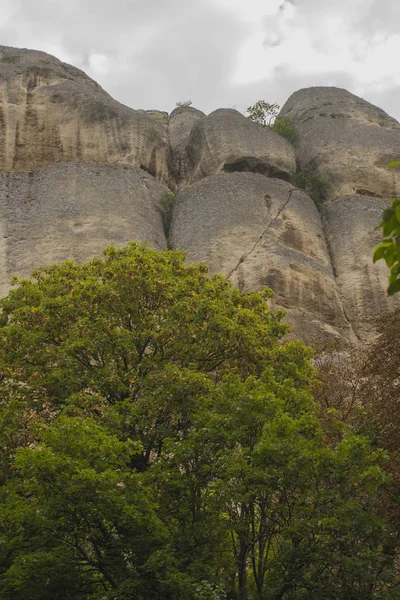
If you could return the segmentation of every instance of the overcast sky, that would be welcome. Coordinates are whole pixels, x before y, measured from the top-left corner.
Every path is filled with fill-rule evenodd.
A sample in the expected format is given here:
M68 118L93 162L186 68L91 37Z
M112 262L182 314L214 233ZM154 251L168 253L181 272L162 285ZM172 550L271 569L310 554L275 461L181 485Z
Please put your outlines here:
M170 112L178 101L192 100L194 106L208 113L219 107L233 107L244 112L247 107L260 99L282 105L292 92L303 87L329 85L343 87L379 106L400 120L400 0L43 0L0 0L0 44L42 50L82 69L98 82L117 100L134 108L158 109Z

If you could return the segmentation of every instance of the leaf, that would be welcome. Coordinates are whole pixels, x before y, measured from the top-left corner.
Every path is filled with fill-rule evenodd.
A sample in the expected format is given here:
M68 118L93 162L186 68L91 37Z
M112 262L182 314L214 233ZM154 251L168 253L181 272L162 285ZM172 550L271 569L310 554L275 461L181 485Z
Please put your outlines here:
M383 228L383 235L386 237L390 236L397 228L397 220L396 215L394 211L392 211L392 215L390 219L384 221Z
M392 246L392 242L390 241L384 241L379 244L375 249L373 257L373 261L374 263L379 260L385 257L386 250Z
M387 266L390 268L395 264L398 259L397 257L397 253L395 251L394 245L392 245L392 247L386 252L385 259Z
M384 210L382 216L384 222L389 221L392 217L394 213L394 211L392 207L391 207Z
M400 292L400 279L395 279L397 280L393 282L389 285L388 289L388 293L389 295L393 295L396 293Z

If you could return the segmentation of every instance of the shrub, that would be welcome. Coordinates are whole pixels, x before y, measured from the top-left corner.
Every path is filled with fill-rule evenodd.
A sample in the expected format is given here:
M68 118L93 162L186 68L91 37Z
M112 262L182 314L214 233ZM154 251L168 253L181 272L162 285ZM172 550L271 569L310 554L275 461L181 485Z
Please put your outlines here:
M390 207L383 211L382 217L382 221L378 228L382 228L384 239L375 249L373 260L375 262L383 258L390 270L388 293L390 295L400 292L400 198L394 198ZM400 167L400 162L396 161L389 164L389 168L395 168Z
M169 234L172 217L172 211L173 205L176 195L175 193L171 192L166 192L161 202L161 211L164 231L167 238Z
M322 179L315 175L308 174L303 172L296 173L295 184L297 188L304 190L314 201L318 208L326 201L327 197L327 188L328 184L326 180Z
M248 118L264 127L268 127L292 143L294 143L296 136L296 129L291 118L289 117L277 117L280 107L276 102L272 104L261 100L248 108L246 112L249 113Z
M293 144L296 139L296 129L291 118L289 117L276 118L276 119L272 127L271 126L272 130L286 139Z
M263 126L263 127L267 127L272 125L279 111L279 105L275 103L272 104L264 101L265 100L260 100L248 108L246 112L249 113L248 116L249 119Z

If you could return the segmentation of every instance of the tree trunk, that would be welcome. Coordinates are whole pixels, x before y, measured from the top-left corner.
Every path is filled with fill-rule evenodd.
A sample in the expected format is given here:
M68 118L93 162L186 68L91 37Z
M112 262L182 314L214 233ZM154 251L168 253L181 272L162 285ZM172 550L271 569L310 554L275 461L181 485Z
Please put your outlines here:
M247 600L247 549L246 544L241 541L240 544L240 548L238 556L238 574L239 592L239 596L240 600Z

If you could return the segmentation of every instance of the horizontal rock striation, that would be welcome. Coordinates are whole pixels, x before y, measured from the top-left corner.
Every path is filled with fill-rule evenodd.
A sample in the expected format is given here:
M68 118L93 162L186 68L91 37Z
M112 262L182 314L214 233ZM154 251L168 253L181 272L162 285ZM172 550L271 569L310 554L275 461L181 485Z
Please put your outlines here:
M288 322L294 326L291 335L311 342L333 336L364 344L374 335L377 315L400 305L400 296L389 299L386 293L388 271L382 261L373 266L371 254L381 235L373 229L379 224L381 212L392 196L400 195L400 170L387 168L389 162L400 160L400 125L380 109L339 88L309 88L292 94L280 114L292 118L298 132L294 146L271 129L259 126L232 109L219 109L207 116L192 107L180 106L170 114L155 110L133 110L117 102L83 72L44 53L0 46L0 295L6 295L12 274L26 276L37 268L68 259L83 261L99 254L109 244L123 245L132 240L147 242L156 248L182 248L188 252L188 261L205 261L213 272L224 273L243 294L269 287L275 292L271 305L286 309ZM297 170L327 180L329 201L318 210L310 196L293 186Z

